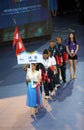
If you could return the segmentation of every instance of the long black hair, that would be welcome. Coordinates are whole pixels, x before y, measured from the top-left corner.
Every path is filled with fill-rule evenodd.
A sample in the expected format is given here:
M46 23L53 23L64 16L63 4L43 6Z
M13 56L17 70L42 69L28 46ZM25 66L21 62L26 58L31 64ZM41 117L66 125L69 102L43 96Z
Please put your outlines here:
M74 32L70 32L69 34L68 41L69 45L71 42L70 34L74 35L73 36L73 41L76 45L77 43L76 37Z

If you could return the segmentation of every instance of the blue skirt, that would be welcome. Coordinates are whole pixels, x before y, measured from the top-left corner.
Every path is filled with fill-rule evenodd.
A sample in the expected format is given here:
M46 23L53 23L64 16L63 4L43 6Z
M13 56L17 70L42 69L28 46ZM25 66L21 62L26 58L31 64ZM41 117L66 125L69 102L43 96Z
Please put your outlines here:
M50 9L53 10L57 10L58 8L57 4L57 0L50 0Z
M41 97L40 87L38 87L32 88L32 84L30 83L28 83L27 95L27 99L26 102L27 106L31 107L35 107L39 105L41 105L42 101L42 95Z

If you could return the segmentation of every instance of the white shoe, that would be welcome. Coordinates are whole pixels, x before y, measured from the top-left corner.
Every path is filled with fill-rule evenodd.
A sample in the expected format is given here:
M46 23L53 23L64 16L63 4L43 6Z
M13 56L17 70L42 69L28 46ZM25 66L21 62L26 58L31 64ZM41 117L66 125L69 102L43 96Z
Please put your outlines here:
M60 84L59 84L54 85L58 88L59 86L60 88Z
M45 96L45 99L49 99L49 96Z
M53 90L50 94L50 96L54 96L55 94L55 90Z
M71 73L70 78L71 79L73 79L73 75Z
M76 79L76 74L74 74L73 77L73 79Z
M56 90L54 91L57 91L57 87L53 88Z
M62 76L60 74L59 76L60 80L62 80Z

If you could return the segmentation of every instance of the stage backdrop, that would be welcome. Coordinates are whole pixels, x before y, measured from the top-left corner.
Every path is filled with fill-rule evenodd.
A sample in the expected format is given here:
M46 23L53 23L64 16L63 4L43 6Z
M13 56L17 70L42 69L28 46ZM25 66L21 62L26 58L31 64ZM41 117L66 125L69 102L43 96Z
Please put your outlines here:
M16 25L19 27L20 34L23 40L24 39L36 37L48 35L51 35L52 28L50 12L48 2L48 0L44 1L46 0L6 0L0 0L0 43L2 42L9 41L13 40L13 36Z

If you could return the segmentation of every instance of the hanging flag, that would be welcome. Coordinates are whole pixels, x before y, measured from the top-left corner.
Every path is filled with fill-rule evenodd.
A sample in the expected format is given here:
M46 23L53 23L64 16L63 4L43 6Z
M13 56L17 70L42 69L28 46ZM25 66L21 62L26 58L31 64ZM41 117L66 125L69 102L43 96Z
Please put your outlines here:
M18 28L17 26L14 33L13 46L13 47L16 46L16 55L17 55L26 50L23 43L18 30Z

